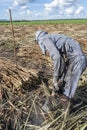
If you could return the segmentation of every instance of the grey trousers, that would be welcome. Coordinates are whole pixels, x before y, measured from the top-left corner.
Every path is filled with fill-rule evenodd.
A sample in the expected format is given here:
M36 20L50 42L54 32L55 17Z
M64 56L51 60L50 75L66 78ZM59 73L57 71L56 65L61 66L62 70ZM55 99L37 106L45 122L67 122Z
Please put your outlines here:
M78 84L78 82L80 78L81 75L86 68L86 57L84 56L77 56L73 58L72 57L69 61L69 64L67 68L67 69L64 79L64 90L63 94L70 98L73 98L75 94Z

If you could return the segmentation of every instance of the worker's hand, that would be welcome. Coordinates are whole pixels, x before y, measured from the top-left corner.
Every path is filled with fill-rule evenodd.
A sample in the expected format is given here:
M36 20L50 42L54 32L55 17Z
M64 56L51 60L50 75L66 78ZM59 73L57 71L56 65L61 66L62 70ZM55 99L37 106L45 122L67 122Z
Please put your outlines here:
M53 85L54 90L55 92L59 91L58 83L56 81Z
M58 81L57 78L54 78L53 81L53 87L52 96L54 96L57 92L58 94L59 89L58 85Z

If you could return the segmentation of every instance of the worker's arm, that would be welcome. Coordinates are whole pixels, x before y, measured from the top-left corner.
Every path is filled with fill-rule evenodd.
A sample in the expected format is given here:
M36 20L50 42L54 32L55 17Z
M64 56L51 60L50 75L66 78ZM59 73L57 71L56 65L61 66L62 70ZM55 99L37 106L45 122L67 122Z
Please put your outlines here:
M58 49L57 49L55 45L51 40L52 39L46 38L43 40L43 43L44 47L45 45L46 51L47 49L53 61L54 69L54 78L59 78L60 75L59 70L61 63L61 56Z
M41 49L43 55L46 55L46 48L41 40L40 42L39 40L39 45Z

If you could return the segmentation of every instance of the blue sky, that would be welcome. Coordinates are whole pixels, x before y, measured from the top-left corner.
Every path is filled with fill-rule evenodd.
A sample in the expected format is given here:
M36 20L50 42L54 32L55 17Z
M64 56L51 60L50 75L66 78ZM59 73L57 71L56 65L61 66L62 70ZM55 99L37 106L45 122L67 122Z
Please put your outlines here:
M9 21L9 11L7 10L11 9L12 11L12 16L14 20L19 20L23 19L30 20L47 19L55 19L72 18L87 18L87 0L0 0L0 19L8 19Z

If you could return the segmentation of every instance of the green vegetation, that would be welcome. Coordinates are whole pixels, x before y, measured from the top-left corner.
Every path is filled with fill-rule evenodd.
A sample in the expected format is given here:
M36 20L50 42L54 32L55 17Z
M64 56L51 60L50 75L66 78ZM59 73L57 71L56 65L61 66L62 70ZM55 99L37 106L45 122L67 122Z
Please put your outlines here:
M33 25L37 24L35 25L44 24L87 24L87 19L63 19L59 20L35 20L29 21L25 20L17 21L13 21L13 24L16 25ZM0 25L9 25L10 23L10 21L0 21Z

